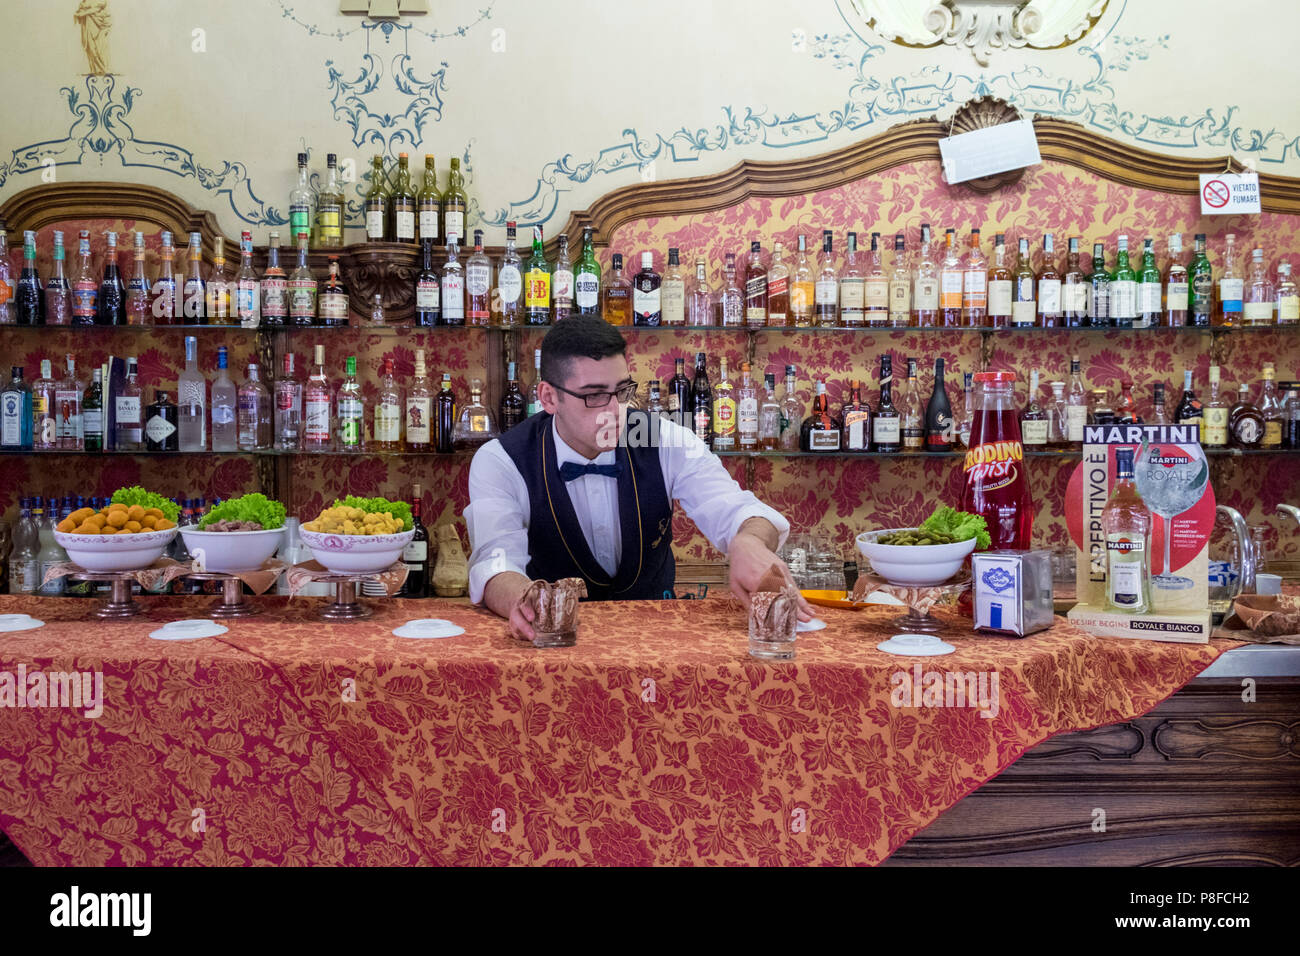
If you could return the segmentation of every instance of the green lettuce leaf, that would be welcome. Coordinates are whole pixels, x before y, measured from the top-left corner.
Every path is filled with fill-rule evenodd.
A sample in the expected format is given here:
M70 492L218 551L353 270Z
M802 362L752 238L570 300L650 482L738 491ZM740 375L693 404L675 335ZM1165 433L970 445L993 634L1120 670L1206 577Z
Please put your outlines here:
M212 523L223 520L259 522L264 530L271 530L283 527L286 514L285 506L279 502L271 500L259 493L254 493L227 500L212 509L200 520L198 527L200 531Z
M991 540L985 519L981 516L959 511L947 506L939 506L921 526L922 530L948 533L957 541L975 538L977 551L991 547Z

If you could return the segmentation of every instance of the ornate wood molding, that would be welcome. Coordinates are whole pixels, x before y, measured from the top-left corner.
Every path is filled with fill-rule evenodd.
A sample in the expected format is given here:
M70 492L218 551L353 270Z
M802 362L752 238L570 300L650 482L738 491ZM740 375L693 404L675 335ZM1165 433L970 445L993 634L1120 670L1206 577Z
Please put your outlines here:
M618 227L641 218L709 212L732 206L752 197L781 197L806 194L851 183L908 162L934 160L938 179L939 139L948 135L948 124L930 119L901 124L862 141L828 153L789 161L744 161L716 175L628 185L611 191L585 210L572 212L563 229L554 231L548 249L560 233L568 233L572 242L586 225L595 228L597 242L603 246ZM1037 117L1034 124L1042 157L1089 170L1108 180L1136 187L1192 196L1198 195L1200 173L1245 171L1235 157L1196 158L1155 153L1113 140L1073 122ZM1260 173L1263 210L1300 215L1300 178Z

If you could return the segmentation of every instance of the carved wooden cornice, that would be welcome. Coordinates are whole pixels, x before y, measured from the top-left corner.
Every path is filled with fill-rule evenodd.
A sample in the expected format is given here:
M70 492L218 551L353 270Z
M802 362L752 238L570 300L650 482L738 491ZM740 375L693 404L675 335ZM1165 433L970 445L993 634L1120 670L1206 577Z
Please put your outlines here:
M572 212L563 229L554 231L548 249L560 233L567 233L573 243L584 226L594 226L597 244L604 245L619 226L642 218L704 213L730 207L752 197L787 197L842 186L903 164L923 160L940 161L939 140L948 135L948 124L929 118L898 125L863 141L821 155L786 161L744 160L720 174L623 186L599 198L589 209ZM1078 124L1049 118L1036 118L1034 124L1042 159L1067 163L1117 183L1176 194L1198 195L1200 173L1243 172L1245 167L1233 157L1196 158L1152 152L1110 139ZM1300 178L1261 173L1262 208L1266 211L1300 215Z

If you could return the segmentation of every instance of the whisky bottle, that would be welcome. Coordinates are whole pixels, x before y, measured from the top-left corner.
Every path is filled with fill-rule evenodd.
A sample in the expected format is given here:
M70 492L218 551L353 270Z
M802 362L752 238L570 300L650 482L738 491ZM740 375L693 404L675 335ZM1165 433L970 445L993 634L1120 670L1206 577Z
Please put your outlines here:
M319 324L326 327L340 328L349 325L349 301L348 292L340 274L339 259L338 255L329 255L328 260L328 272L325 282L321 285L318 298Z
M850 328L859 328L865 324L865 276L861 266L857 250L857 233L850 231L847 235L847 249L845 265L839 279L839 297L840 319L842 326Z
M602 291L602 314L605 321L612 326L632 326L632 283L623 275L623 255L616 253L611 256L611 271L604 279Z
M1063 324L1061 304L1062 280L1055 263L1053 233L1046 233L1043 237L1043 256L1037 282L1038 324L1042 327L1052 328Z
M883 453L895 453L902 450L901 430L901 415L892 402L892 356L887 353L880 358L880 396L872 423L872 443L875 451Z
M1242 321L1244 282L1238 269L1235 247L1235 233L1229 233L1225 235L1224 265L1218 285L1219 295L1219 316L1221 325L1227 327L1240 326Z
M418 201L411 184L407 152L399 153L397 179L388 196L387 206L389 226L388 233L392 240L401 243L413 244L417 241L416 232Z
M1081 373L1080 357L1076 354L1072 356L1070 367L1070 377L1067 396L1066 413L1066 424L1067 440L1071 446L1078 447L1082 445L1088 413L1087 394L1084 388Z
M937 323L939 300L939 283L935 265L931 256L931 225L925 222L921 227L921 246L920 259L915 275L913 291L913 306L916 312L917 324L921 327L933 327Z
M1162 294L1162 276L1157 268L1152 238L1145 238L1141 271L1138 278L1137 295L1137 313L1134 323L1134 328L1154 328L1160 325Z
M515 327L523 322L523 289L522 264L516 249L516 221L507 221L506 245L498 271L498 293L500 298L501 316L501 326L506 327Z
M717 297L717 304L714 313L716 317L713 324L735 328L746 326L745 294L737 278L735 259L735 253L725 253L722 287Z
M823 232L822 252L820 258L820 269L814 288L815 304L815 322L818 327L835 327L839 322L839 305L840 283L833 252L833 231L826 228Z
M963 325L972 328L984 327L986 323L987 309L987 261L982 252L980 229L971 229L969 251L964 266L962 303Z
M1118 328L1133 328L1137 311L1136 288L1136 274L1130 266L1127 235L1119 235L1116 268L1110 284L1110 326Z
M219 236L214 239L214 257L212 271L207 282L205 307L208 325L228 326L233 324L231 313L231 294L230 283L225 271L224 239Z
M1262 247L1253 250L1249 276L1245 284L1243 300L1243 324L1247 326L1273 325L1275 321L1274 316L1275 293L1264 263Z
M920 451L924 448L925 422L921 409L917 387L917 358L907 358L907 373L900 406L901 421L900 422L903 450L909 452Z
M1168 251L1170 259L1166 270L1163 303L1165 323L1168 327L1181 327L1187 325L1189 300L1188 268L1181 262L1182 242L1180 233L1172 233L1168 240Z
M1031 262L1027 238L1019 238L1017 262L1013 275L1012 316L1012 325L1021 328L1033 327L1036 318L1034 298L1036 279Z
M552 272L552 287L551 291L552 307L551 323L557 323L572 314L574 302L574 273L569 254L567 234L560 234L558 241L557 259Z
M871 235L871 244L867 259L866 275L864 288L865 300L865 320L867 325L873 327L883 327L889 324L889 283L883 267L882 252L879 246L880 233L874 232Z
M1090 327L1106 327L1110 325L1110 275L1105 268L1104 243L1094 243L1092 265L1092 271L1088 278L1090 287L1089 296L1090 300L1089 323Z
M894 267L889 279L889 324L893 327L909 327L912 323L912 279L906 258L904 233L900 232L895 235L894 244Z
M994 260L989 272L987 285L988 305L988 325L993 328L1004 328L1010 324L1012 311L1012 297L1013 275L1005 260L1005 234L995 234Z
M952 409L946 392L944 359L940 357L935 359L933 389L926 409L925 426L925 450L932 452L946 452L952 449L954 427Z
M427 239L437 244L440 239L439 223L443 196L437 185L437 178L434 154L426 154L424 176L421 188L417 198L417 211L420 243Z
M575 268L574 281L575 308L578 315L600 315L601 270L594 251L592 227L584 227L583 231L581 255Z
M1022 441L1026 451L1031 448L1042 449L1047 446L1049 430L1049 417L1039 400L1039 373L1036 368L1031 370L1027 403L1021 413L1020 418Z
M550 320L551 296L551 266L545 255L543 240L543 226L533 225L532 251L524 276L525 316L528 325L546 325Z
M364 198L363 207L367 242L383 242L386 236L388 193L383 167L383 157L377 153L373 157L369 177L369 187Z
M668 263L661 281L660 294L661 324L668 326L681 326L686 324L686 298L685 291L686 283L680 267L679 251L678 247L670 247L668 254Z
M784 248L782 243L776 242L773 247L773 257L767 273L767 309L766 326L785 327L789 325L790 283L790 271L783 259Z
M1088 325L1089 292L1090 287L1086 277L1080 267L1080 237L1071 237L1068 244L1067 269L1062 281L1062 324L1067 327L1079 327Z
M801 445L803 451L828 453L839 452L841 444L840 424L831 414L824 383L818 380L815 387L816 391L811 413L805 420L801 429L802 440Z
M861 400L861 381L852 380L850 390L850 394L841 411L841 450L848 452L867 452L871 450L871 426L872 412L870 406Z
M747 264L745 279L745 322L748 327L760 327L767 325L768 303L768 279L767 270L762 261L761 244L757 239L751 242L750 258Z
M716 451L733 451L737 445L737 409L736 400L733 394L733 385L728 378L728 367L727 360L724 356L720 361L719 379L714 389L712 425L713 431L712 449Z
M1229 411L1228 420L1229 441L1233 447L1249 449L1260 447L1264 436L1265 420L1259 408L1251 401L1248 384L1240 383L1238 390L1238 400Z
M1206 234L1196 234L1193 258L1187 268L1190 288L1189 295L1189 325L1196 327L1210 327L1213 310L1213 270L1206 251Z
M1271 361L1263 365L1263 382L1257 406L1264 419L1263 432L1260 447L1267 449L1277 449L1282 446L1283 420L1286 416L1283 411L1277 392L1275 366Z
M1201 444L1208 444L1207 435L1207 423L1204 417L1204 407L1199 399L1195 396L1193 388L1193 371L1185 368L1182 395L1175 411L1175 422L1180 425L1195 424L1201 428ZM1217 382L1212 374L1211 379L1211 394L1217 397Z
M955 230L950 228L945 230L944 247L944 257L939 269L940 317L939 324L944 327L960 327L962 320L963 269L955 247Z
M1230 407L1221 394L1220 366L1212 365L1209 369L1209 397L1203 408L1203 425L1201 435L1201 444L1206 447L1225 447L1228 443L1228 432ZM1187 385L1186 376L1191 373L1185 373L1185 388Z
M1275 288L1276 310L1277 324L1282 325L1294 325L1300 322L1300 290L1292 277L1292 268L1290 262L1281 262L1278 266L1278 276Z
M466 218L468 211L468 197L464 187L464 180L460 168L460 159L453 157L450 161L450 169L448 185L442 199L442 228L445 243L455 242L459 245L463 242L466 226Z
M641 269L633 280L633 326L661 326L662 315L661 276L653 268L653 253L644 250L641 254Z
M797 253L791 279L790 306L791 325L800 328L807 328L813 325L815 286L812 266L807 254L805 235L799 234L797 241Z

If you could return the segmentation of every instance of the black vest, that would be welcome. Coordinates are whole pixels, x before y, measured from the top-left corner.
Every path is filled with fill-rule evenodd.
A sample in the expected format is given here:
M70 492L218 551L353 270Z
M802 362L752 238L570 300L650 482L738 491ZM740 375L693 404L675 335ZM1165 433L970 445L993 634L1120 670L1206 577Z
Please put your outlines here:
M675 563L672 548L672 502L667 494L657 446L632 448L621 444L615 450L616 460L624 466L617 480L619 517L621 532L621 561L612 580L593 555L579 523L564 480L560 476L550 413L539 412L507 431L499 440L522 475L529 493L529 517L528 537L530 560L525 572L530 578L552 581L567 577L581 577L586 583L590 600L662 599L674 587ZM630 417L644 412L629 410Z

